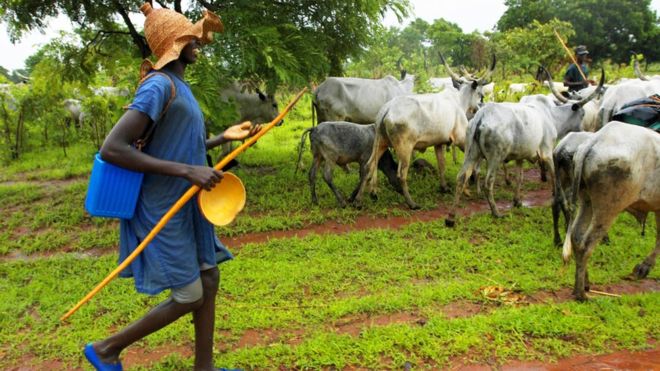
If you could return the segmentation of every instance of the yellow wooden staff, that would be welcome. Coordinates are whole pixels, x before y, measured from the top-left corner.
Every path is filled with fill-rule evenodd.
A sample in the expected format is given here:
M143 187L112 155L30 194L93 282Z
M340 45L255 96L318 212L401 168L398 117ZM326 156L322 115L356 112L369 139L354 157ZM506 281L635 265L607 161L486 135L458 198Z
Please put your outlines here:
M578 70L584 81L588 81L582 70L582 68L577 62L569 48L568 48L559 34L556 30L553 30L556 36L560 42L566 52L572 61L576 66Z
M65 320L74 313L84 304L88 301L130 264L147 246L163 228L166 224L201 188L194 184L184 195L180 197L177 201L163 216L156 225L132 253L115 269L111 273L65 314L60 318L61 322ZM239 154L256 142L260 138L281 121L307 90L307 88L303 88L276 118L266 125L256 134L250 138L215 165L213 169L220 170Z

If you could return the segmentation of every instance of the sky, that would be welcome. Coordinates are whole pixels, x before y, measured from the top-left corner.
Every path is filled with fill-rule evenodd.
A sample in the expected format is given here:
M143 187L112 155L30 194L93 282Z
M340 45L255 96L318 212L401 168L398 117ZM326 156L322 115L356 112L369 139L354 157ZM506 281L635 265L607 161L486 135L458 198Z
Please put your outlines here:
M383 22L387 26L397 26L402 28L418 17L423 19L430 23L439 18L458 24L465 33L469 33L475 30L482 32L492 30L499 19L506 9L503 0L409 0L413 7L413 14L400 25L392 13L387 13ZM0 24L0 65L10 70L23 68L25 59L34 53L39 45L47 42L53 37L57 36L60 30L71 31L72 27L67 18L59 17L50 21L49 26L43 33L36 31L24 36L15 46L10 41L4 24ZM650 7L660 15L660 0L652 0ZM133 14L134 24L139 25L143 22L139 14Z

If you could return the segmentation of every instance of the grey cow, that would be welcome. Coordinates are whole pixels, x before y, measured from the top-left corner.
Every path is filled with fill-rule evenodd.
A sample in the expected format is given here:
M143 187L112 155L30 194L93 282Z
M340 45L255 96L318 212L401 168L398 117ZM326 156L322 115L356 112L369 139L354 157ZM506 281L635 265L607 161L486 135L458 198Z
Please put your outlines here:
M555 246L561 246L563 241L559 233L559 216L560 210L563 214L567 225L567 227L571 218L571 211L568 205L568 201L572 198L571 194L572 190L574 173L574 156L582 145L588 142L588 140L596 134L591 132L571 132L558 143L553 152L553 158L555 170L555 188L553 192L552 212L553 214L553 230ZM632 208L625 209L642 225L642 234L644 236L647 213L638 211Z
M309 134L313 156L313 161L308 173L312 202L318 204L316 192L316 173L319 166L323 163L323 178L335 195L338 203L341 207L345 207L346 203L344 197L334 184L332 180L332 172L334 164L342 166L354 162L360 163L360 180L366 175L367 163L371 155L375 134L375 124L361 125L349 122L339 121L337 122L324 122L317 126L304 131L301 137L298 159L298 163L300 163L306 135ZM379 164L379 169L384 172L393 188L401 193L401 187L396 175L396 164L391 156L383 156ZM349 200L354 199L360 184L353 192Z
M587 262L597 244L614 222L619 213L628 208L641 212L654 212L656 223L656 239L654 251L632 270L638 278L646 277L655 264L657 254L660 253L660 206L660 166L660 136L651 130L633 125L612 121L590 138L588 142L580 147L574 157L574 178L571 203L577 206L577 212L571 223L564 241L562 256L566 263L574 251L576 264L574 294L577 300L583 301L587 299L586 293L589 289Z
M240 118L237 122L249 121L255 123L266 123L272 121L279 114L277 101L272 94L264 94L257 89L255 93L248 92L246 88L235 82L221 90L220 94L221 98L224 102L235 101Z
M493 217L501 217L494 200L493 191L496 169L504 162L515 160L519 168L513 202L514 206L521 206L522 161L538 162L549 171L551 179L555 179L552 153L556 140L573 131L579 131L584 114L583 106L600 92L605 77L603 71L598 89L590 96L580 101L563 104L558 106L548 97L541 95L522 103L489 103L479 110L469 125L466 141L466 153L463 165L458 174L453 209L445 223L449 226L454 226L456 211L461 195L469 177L483 158L489 163L486 177L486 195Z

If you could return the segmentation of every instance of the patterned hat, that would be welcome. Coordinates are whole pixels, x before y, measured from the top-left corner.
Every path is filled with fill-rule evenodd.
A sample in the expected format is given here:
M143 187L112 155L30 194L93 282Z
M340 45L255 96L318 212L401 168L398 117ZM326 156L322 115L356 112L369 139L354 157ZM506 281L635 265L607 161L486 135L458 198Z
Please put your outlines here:
M576 55L585 55L589 54L588 50L587 50L586 46L582 45L580 45L576 47L575 50Z
M159 70L167 64L179 58L181 51L191 40L196 39L203 45L210 43L213 39L212 32L223 32L224 28L220 18L215 14L209 11L204 11L202 19L193 25L184 15L172 10L163 8L153 9L150 3L144 3L140 9L145 16L144 33L148 44L152 52L158 59L154 65L148 58L142 63L141 70L142 76L152 69Z

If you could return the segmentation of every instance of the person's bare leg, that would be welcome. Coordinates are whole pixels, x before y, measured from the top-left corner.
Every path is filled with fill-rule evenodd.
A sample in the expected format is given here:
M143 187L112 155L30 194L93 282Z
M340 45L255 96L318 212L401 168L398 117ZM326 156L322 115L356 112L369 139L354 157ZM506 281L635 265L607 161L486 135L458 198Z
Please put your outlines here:
M121 351L131 344L160 329L175 321L183 315L201 307L203 303L204 298L192 303L183 304L175 302L172 298L169 298L158 305L141 318L126 327L117 333L105 339L93 344L94 350L102 362L107 363L115 363L119 362L119 355Z
M203 302L201 306L193 311L193 319L195 330L195 359L194 370L215 370L213 363L213 338L215 327L215 300L219 284L219 271L217 267L207 270L201 271L201 277L203 289Z

